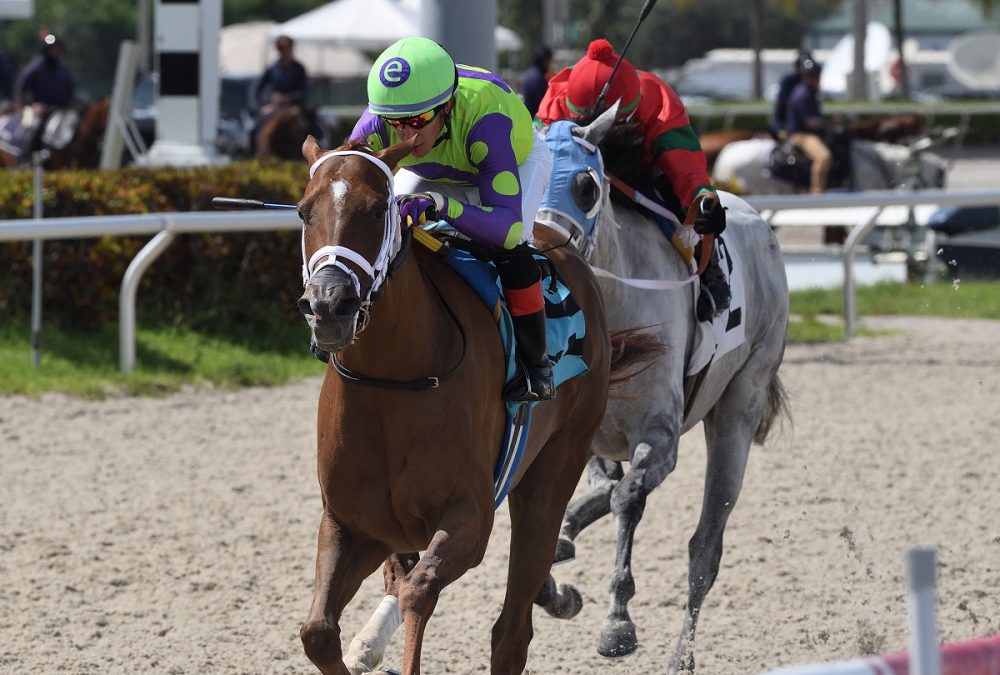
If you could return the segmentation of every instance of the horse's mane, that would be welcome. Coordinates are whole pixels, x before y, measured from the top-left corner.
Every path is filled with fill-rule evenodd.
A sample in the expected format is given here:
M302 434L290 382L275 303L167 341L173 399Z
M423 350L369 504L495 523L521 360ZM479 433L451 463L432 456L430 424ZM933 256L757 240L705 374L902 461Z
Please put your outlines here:
M642 161L636 161L636 156L641 157L644 152L645 135L637 122L631 121L624 124L614 124L599 144L606 172L612 175L641 192L652 195L654 186L652 172L647 169ZM635 202L616 191L612 191L612 199L616 204L637 208ZM596 119L600 113L590 112L577 121L580 126L586 126Z
M366 141L359 139L347 139L344 144L337 148L337 150L363 152L368 154L372 154L372 148L368 145Z

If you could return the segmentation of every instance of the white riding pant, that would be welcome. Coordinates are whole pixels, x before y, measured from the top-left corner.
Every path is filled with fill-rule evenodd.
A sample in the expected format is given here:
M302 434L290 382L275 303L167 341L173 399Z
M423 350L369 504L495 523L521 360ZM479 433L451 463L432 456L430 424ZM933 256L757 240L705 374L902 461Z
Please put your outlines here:
M538 130L534 130L534 142L531 152L518 167L522 201L522 221L525 225L521 241L532 242L535 218L550 177L552 160L550 152L544 138ZM397 195L434 191L447 197L478 206L482 205L478 188L472 186L446 182L428 181L405 167L396 171L394 184Z

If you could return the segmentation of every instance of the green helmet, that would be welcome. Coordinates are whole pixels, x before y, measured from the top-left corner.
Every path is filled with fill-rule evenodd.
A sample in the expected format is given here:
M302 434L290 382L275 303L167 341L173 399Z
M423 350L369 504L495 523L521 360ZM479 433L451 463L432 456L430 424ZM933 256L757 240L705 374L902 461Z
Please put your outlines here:
M421 37L408 37L395 42L378 57L368 76L367 89L370 110L373 114L388 117L407 117L429 111L445 103L454 92L456 81L456 66L451 56L439 45L431 40Z

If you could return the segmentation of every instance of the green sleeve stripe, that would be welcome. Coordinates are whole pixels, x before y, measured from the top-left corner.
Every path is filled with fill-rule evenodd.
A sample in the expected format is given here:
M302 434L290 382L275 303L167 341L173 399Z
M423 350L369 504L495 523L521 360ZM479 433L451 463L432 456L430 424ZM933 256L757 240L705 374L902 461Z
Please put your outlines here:
M678 149L696 152L701 150L700 144L698 138L690 124L685 126L669 130L659 135L656 139L653 145L653 153L654 157L669 151Z

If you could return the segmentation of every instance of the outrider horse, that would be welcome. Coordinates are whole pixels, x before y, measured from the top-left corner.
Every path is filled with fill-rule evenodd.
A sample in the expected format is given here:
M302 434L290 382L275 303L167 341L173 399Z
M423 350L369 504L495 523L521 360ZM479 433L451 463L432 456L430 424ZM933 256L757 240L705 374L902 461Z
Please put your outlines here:
M317 345L332 354L321 392L318 409L318 471L322 502L313 604L300 632L306 654L325 675L348 675L341 644L340 616L364 580L385 560L386 591L397 598L405 633L403 674L419 674L421 642L441 590L483 559L494 518L494 472L505 432L504 357L495 318L471 288L438 255L410 243L412 232L401 231L394 199L392 168L412 150L407 142L376 153L355 142L326 153L310 135L301 150L311 165L311 179L297 208L303 223L304 293L299 302ZM644 334L628 331L608 337L600 291L586 262L569 246L546 253L586 314L583 356L590 369L560 385L557 398L537 405L523 459L508 497L512 531L507 595L492 634L492 675L523 672L532 633L531 607L547 580L562 516L587 461L590 445L606 406L610 376L659 350ZM536 232L536 242L554 244L551 231Z
M110 96L105 96L72 112L77 119L76 127L70 140L61 147L50 147L44 165L46 169L55 170L69 168L97 168L100 162L101 146L108 122L110 106ZM0 166L10 168L30 166L31 158L13 154L0 148ZM1 125L5 118L0 118ZM18 111L9 114L20 114Z
M283 105L260 121L254 140L254 155L258 160L271 157L288 160L296 159L301 156L303 143L307 136L312 135L322 140L328 133L320 121L315 111L298 105Z

